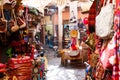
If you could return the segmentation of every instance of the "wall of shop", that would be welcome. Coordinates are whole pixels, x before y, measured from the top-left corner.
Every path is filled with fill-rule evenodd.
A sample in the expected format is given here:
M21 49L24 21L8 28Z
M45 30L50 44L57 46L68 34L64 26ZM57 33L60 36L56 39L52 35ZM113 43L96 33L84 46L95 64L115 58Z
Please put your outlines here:
M53 35L53 25L52 20L52 16L45 16L45 25L46 23L45 30L48 31L49 29L51 35L52 33Z
M63 25L65 24L69 24L70 14L69 9L67 8L65 9L64 9L62 13ZM57 29L59 29L55 27L58 27L58 13L56 12L53 16L53 21L54 31L54 35L55 37L57 33ZM88 17L88 13L83 13L85 14L81 13L81 12L79 8L78 9L78 19L81 19L79 18L84 19L86 17Z
M68 11L63 11L62 15L63 21L65 20L69 20L70 16L70 12ZM83 20L83 18L88 16L88 13L82 14L81 11L78 11L78 19L82 18ZM58 24L58 17L57 13L53 15L54 17L54 24Z

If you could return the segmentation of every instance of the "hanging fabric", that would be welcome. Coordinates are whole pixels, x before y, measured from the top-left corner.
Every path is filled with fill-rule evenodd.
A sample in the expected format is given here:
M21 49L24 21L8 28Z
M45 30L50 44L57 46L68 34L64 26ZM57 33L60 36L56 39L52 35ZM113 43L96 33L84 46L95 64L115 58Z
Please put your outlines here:
M116 5L115 12L114 25L114 30L116 34L115 38L114 42L115 41L116 46L114 56L115 54L115 64L113 66L113 80L120 80L120 0L116 0Z
M89 11L88 22L88 28L90 33L96 32L95 31L95 20L96 16L99 12L103 3L103 0L94 0L91 6Z
M95 23L96 11L95 6L96 8L96 0L94 0L94 1L91 7L90 7L88 19L88 28L90 33L95 32Z
M112 58L113 58L115 50L114 51L115 46L114 39L116 35L115 33L112 39L113 40L108 41L108 40L103 42L103 50L101 50L101 55L100 53L101 57L100 55L100 60L104 69L107 69L112 70L112 66L113 68L112 64L109 63L111 63L110 60ZM113 60L112 63L114 62ZM106 45L107 45L107 46L106 47Z

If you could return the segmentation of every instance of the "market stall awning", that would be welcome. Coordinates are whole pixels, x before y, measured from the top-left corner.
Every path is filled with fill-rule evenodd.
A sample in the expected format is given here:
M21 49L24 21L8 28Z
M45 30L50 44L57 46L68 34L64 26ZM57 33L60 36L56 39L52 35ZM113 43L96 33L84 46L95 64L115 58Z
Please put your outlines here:
M44 9L46 5L47 6L50 2L52 4L56 4L60 5L65 4L65 2L68 0L22 0L23 5L27 5L30 6L37 8L40 12L44 13Z
M66 5L67 4L68 4L72 1L77 1L81 3L77 3L79 4L77 5L81 7L83 11L89 10L90 7L92 3L90 0L22 0L23 5L25 5L37 8L38 10L44 14L44 10L45 6L50 5L48 4L53 4L57 6L61 6L61 7Z
M89 10L93 2L92 1L89 1L85 2L80 2L78 3L78 7L82 8L81 9L81 13L82 12L90 11Z

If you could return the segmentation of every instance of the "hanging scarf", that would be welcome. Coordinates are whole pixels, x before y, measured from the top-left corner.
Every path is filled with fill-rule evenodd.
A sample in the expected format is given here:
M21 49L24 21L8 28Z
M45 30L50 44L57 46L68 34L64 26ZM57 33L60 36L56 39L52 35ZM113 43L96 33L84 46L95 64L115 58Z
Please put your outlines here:
M96 32L95 31L95 20L96 16L100 11L101 8L103 4L103 0L94 0L90 8L88 18L88 29L90 33Z
M120 5L120 0L116 0L116 8L115 12L114 25L114 30L116 34L115 38L114 42L115 41L116 46L114 55L116 56L115 59L116 62L115 63L113 66L113 80L120 80L120 8L118 10L118 6L119 8L120 6L119 3Z
M77 45L77 41L76 38L72 38L71 42L71 46L72 50L77 50L76 43Z

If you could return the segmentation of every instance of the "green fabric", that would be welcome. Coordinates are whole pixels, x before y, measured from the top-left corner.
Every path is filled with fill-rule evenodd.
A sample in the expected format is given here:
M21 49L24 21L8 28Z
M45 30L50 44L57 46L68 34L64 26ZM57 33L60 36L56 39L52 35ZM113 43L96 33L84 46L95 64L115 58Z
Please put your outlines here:
M12 48L8 48L6 51L6 53L10 59L12 56Z

